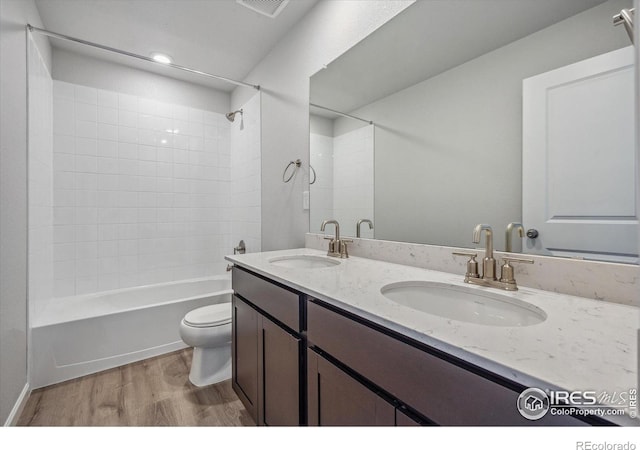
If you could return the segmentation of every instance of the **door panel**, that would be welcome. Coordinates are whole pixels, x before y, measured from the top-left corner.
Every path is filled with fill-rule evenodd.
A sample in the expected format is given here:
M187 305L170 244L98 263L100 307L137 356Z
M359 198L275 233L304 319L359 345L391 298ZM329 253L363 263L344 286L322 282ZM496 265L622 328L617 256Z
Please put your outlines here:
M234 389L253 418L256 419L257 407L258 371L258 312L237 297L233 295L233 322L232 345L233 370L232 379Z
M260 424L275 426L294 426L300 424L300 408L299 359L301 340L288 333L265 317L261 315L261 327L260 346L262 355L261 360L262 373L260 387L261 404L260 408Z
M628 47L523 80L523 222L526 228L538 229L539 238L527 240L526 252L629 262L637 261L637 234L638 216L635 197L636 176L634 82L634 60L632 47Z

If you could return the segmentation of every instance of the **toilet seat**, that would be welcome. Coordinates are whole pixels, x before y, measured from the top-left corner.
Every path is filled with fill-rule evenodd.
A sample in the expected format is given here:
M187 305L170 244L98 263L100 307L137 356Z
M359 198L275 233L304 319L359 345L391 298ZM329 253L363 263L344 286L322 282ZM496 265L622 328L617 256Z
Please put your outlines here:
M197 328L201 328L214 327L231 323L231 303L221 303L223 304L208 305L191 311L186 314L183 320L186 325Z

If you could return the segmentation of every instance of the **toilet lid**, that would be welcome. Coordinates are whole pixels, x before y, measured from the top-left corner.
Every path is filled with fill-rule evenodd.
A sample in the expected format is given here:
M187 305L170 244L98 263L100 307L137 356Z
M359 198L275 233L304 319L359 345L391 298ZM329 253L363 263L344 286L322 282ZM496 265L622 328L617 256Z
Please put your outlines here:
M231 308L231 303L222 303L198 308L187 313L184 318L184 322L189 325L195 327L209 327L227 324L231 322L231 317L232 313Z

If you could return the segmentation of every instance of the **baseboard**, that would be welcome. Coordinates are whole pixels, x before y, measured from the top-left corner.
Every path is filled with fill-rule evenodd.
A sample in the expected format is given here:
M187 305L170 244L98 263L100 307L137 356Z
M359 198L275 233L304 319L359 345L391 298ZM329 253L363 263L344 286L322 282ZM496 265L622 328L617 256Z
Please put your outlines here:
M30 391L30 386L28 382L24 387L9 415L3 426L15 426L24 408L29 397Z

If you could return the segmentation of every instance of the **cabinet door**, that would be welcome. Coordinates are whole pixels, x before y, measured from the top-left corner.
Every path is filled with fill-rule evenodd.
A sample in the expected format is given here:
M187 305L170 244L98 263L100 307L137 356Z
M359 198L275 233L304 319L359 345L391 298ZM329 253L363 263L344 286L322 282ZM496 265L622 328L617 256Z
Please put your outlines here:
M258 392L258 321L259 315L257 311L234 295L233 297L232 346L232 386L251 416L256 420Z
M265 317L261 315L260 319L259 350L260 348L259 364L259 412L258 425L283 426L293 426L301 424L300 389L300 362L301 340L288 332Z
M396 417L395 415L396 422L396 426L421 426L421 424L409 416L399 409L396 409Z
M308 366L308 417L309 425L330 426L395 426L395 408L375 393L330 362L312 350L308 350L307 356Z

